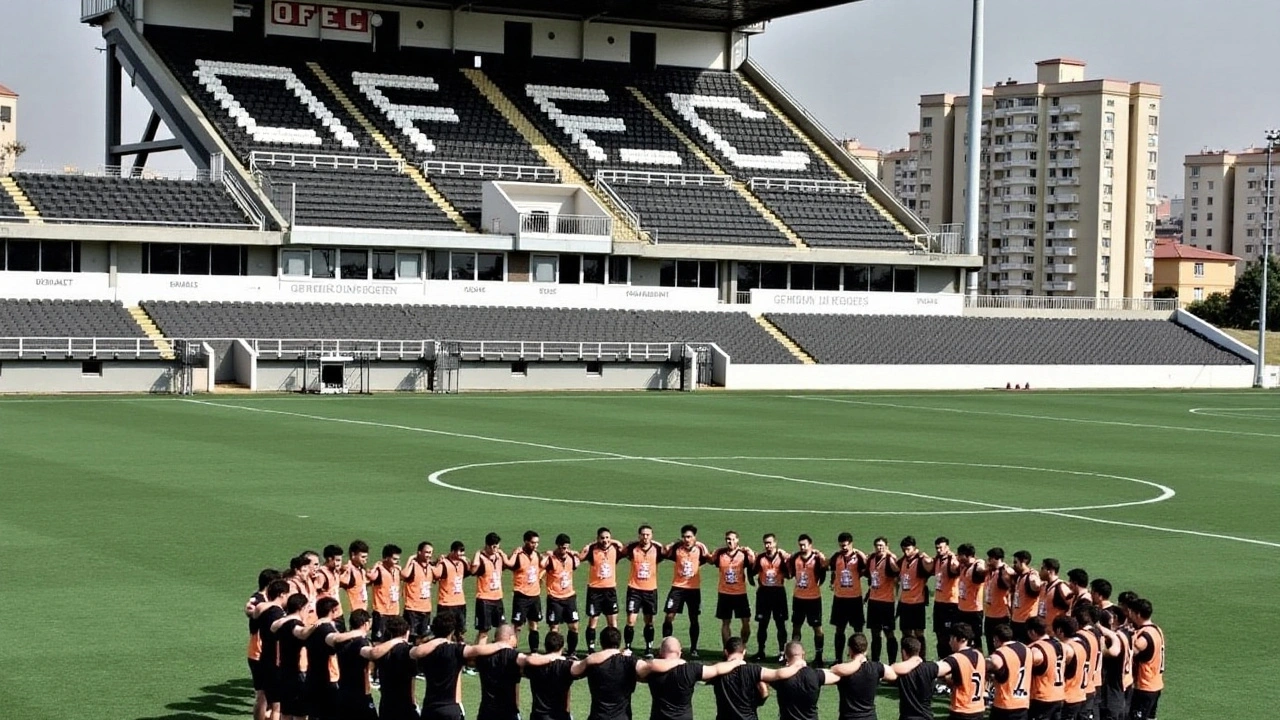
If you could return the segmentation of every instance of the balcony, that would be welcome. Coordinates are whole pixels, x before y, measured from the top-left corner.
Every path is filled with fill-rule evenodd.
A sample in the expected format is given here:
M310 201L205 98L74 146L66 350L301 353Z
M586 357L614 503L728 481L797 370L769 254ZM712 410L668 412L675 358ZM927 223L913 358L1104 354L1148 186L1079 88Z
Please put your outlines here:
M1063 246L1053 246L1055 247L1045 248L1045 253L1048 256L1063 257L1075 257L1079 254L1075 247Z
M1046 281L1041 286L1044 291L1074 291L1076 288L1076 283L1073 281L1056 281L1050 282Z
M997 149L1014 150L1039 150L1040 144L1035 141L1017 141L996 146Z
M1037 133L1039 130L1039 124L1022 122L1005 126L1005 131L1010 132Z
M1051 186L1080 186L1080 179L1077 177L1068 177L1064 178L1060 177L1056 178L1051 177L1047 179L1047 184Z
M1003 230L1001 234L1005 237L1037 237L1038 231L1034 229L1024 228L1013 228L1015 229Z
M1017 210L1019 211L1012 211L1004 214L1002 218L1013 220L1035 220L1037 215L1036 211Z
M1076 194L1054 194L1046 198L1046 201L1061 204L1079 204L1079 196Z
M1077 266L1073 263L1068 264L1047 264L1043 270L1047 273L1060 274L1077 274Z
M1037 178L1026 176L1009 176L995 182L999 185L1007 187L1016 186L1034 186L1038 184Z
M1077 229L1053 229L1055 230L1045 232L1046 238L1058 240L1059 239L1077 239Z
M1015 194L1002 195L997 198L997 201L1008 202L1036 202L1040 198L1037 195L1028 193L1017 193Z
M1077 121L1065 121L1050 125L1050 130L1054 132L1075 132L1081 130L1081 123Z
M1001 287L1006 289L1011 288L1032 288L1034 284L1032 280L1020 279L1013 279L1009 280L1005 280L1001 282Z
M1070 168L1080 168L1080 161L1077 157L1070 159L1065 159L1050 161L1048 167L1061 169Z
M1078 150L1080 147L1080 141L1070 140L1072 141L1056 141L1049 143L1049 150Z
M1001 271L1034 271L1036 266L1032 263L1009 262L1007 263L1002 263L998 266Z
M1012 255L1034 254L1034 248L1024 244L1018 244L1014 245L1007 245L997 248L992 251L996 254L1007 256Z
M1079 213L1075 211L1065 211L1067 212L1045 213L1045 222L1077 222L1079 219Z
M1037 168L1039 165L1039 159L1021 158L1008 161L1004 163L1006 167L1017 168Z

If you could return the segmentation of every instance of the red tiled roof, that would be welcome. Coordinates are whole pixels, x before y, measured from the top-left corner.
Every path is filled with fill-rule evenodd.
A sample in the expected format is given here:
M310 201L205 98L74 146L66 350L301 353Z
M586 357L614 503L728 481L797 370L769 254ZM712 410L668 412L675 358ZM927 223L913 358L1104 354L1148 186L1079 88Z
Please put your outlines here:
M14 92L10 89L2 84L0 84L0 96L14 97L18 97L17 93Z
M1236 262L1241 258L1224 253L1202 249L1179 243L1158 241L1154 249L1154 259L1209 260L1213 261Z

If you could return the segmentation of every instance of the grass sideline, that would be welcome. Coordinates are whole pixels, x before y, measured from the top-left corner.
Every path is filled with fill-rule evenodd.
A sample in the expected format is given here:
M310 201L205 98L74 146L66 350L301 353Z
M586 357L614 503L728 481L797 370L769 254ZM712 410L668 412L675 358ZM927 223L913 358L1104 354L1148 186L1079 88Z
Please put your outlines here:
M1279 557L1280 395L1262 392L987 392L786 396L730 393L199 398L6 398L0 401L0 549L7 561L0 597L15 613L0 654L8 681L0 686L0 705L10 717L216 720L250 714L244 659L245 623L239 611L261 566L284 564L298 550L363 538L376 548L394 541L409 551L422 538L441 546L458 537L474 550L491 528L512 548L527 527L541 532L545 548L561 530L581 545L600 523L626 541L642 521L655 525L659 539L670 542L683 522L694 522L712 548L731 527L755 548L763 531L776 531L787 549L806 531L830 554L838 531L849 529L864 550L875 535L915 535L927 547L935 536L1058 558L1151 598L1170 642L1163 709L1168 717L1261 717L1272 702L1262 693L1241 692L1240 679L1267 677L1280 669L1280 659L1240 649L1265 647L1265 633L1277 612L1269 584ZM711 569L704 569L703 634L704 651L719 646ZM438 476L441 482L475 491L627 505L616 507L473 494L427 482L434 471L487 463ZM713 715L713 695L701 689L695 697L698 717ZM883 691L880 710L886 718L897 715L894 691ZM648 713L648 692L641 686L634 701L637 717ZM465 683L466 707L478 706L477 684ZM586 688L574 691L575 711L585 718ZM1136 479L1170 487L1177 495L1156 503L1159 490ZM835 716L835 691L822 698L823 716ZM686 639L687 623L680 618L675 633Z

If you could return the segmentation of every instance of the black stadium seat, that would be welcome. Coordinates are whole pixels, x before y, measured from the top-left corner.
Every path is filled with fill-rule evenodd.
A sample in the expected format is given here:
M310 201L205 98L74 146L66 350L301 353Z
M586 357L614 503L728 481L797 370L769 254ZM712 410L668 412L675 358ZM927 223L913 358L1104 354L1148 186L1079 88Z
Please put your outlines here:
M130 178L65 174L14 173L13 177L46 221L67 220L104 220L122 222L151 222L192 225L210 225L247 226L250 222L220 182Z

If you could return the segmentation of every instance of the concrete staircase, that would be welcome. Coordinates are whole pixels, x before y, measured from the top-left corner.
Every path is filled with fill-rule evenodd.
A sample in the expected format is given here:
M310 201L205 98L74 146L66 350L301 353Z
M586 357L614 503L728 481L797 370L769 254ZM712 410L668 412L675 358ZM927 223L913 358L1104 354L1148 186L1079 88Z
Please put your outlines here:
M22 214L31 224L43 224L43 220L38 211L22 189L12 177L7 175L0 178L0 187L14 202Z
M152 341L162 358L168 360L174 360L175 356L172 345L164 336L144 309L137 305L126 308L128 312L135 322Z
M579 173L572 164L543 134L481 69L461 69L462 73L512 127L534 150L547 165L559 171L562 182L579 185L587 189L598 202L609 211L614 221L613 239L622 242L652 242L651 238L639 228L628 222L609 197L599 191Z
M447 198L434 187L421 171L404 157L395 146L364 114L318 63L310 61L307 66L317 78L329 91L348 114L368 133L387 156L404 163L404 172L422 191L462 231L473 233L477 232Z
M673 122L638 88L627 88L648 111L714 174L725 176L730 175L714 159L707 154ZM769 209L762 202L744 183L734 180L731 184L735 191L752 207L792 243L795 247L803 249L808 247L798 234Z
M775 325L762 315L754 317L754 320L770 335L782 345L796 358L803 364L810 365L817 364L816 360L805 351Z
M785 114L753 83L739 72L738 79L772 115L776 117L819 159L829 166L844 181L855 181L844 169ZM871 196L866 194L864 198L887 220L900 232L908 236L914 235L904 224Z

